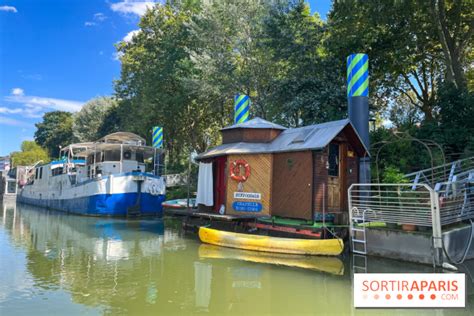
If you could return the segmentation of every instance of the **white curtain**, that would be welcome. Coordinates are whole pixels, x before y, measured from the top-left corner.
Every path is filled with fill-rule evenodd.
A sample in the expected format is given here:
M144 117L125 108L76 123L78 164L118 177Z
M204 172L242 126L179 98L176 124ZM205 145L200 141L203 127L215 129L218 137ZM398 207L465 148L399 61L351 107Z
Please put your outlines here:
M206 206L213 206L213 182L212 163L200 163L199 166L198 182L197 193L197 204L202 204Z

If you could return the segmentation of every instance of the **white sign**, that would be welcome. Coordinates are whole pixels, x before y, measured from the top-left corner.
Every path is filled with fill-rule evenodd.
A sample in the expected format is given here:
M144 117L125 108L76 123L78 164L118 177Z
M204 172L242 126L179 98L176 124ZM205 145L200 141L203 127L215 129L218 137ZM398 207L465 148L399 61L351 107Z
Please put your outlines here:
M407 273L401 274L379 273L368 273L366 274L354 274L354 307L371 308L377 307L388 308L444 308L465 307L465 274L457 273Z
M261 194L259 193L240 192L239 192L234 192L234 198L237 199L244 199L257 200L261 200Z

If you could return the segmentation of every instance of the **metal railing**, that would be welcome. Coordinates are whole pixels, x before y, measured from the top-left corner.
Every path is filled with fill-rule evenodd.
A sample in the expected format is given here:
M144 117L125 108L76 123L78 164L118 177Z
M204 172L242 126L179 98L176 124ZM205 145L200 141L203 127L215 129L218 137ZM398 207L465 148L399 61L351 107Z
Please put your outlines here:
M438 183L449 182L453 181L453 177L474 170L474 157L464 159L455 161L445 164L411 173L404 176L410 182L416 184L420 183L424 183L429 184L432 188Z
M451 224L465 220L470 220L474 219L474 172L470 172L469 174L464 176L462 179L451 182L438 183L435 188L435 190L439 200L440 218L441 225L446 225Z
M415 184L406 183L390 184L376 183L378 184L355 184L351 185L348 191L349 201L349 211L351 230L351 240L354 240L354 225L358 225L356 220L362 211L365 216L364 225L371 222L382 222L386 224L408 224L427 227L431 227L432 231L433 260L434 264L442 264L441 255L443 246L442 237L442 227L440 219L440 207L439 194L431 187L425 183Z
M360 213L365 211L365 218L367 222L380 222L394 224L414 224L414 225L431 227L433 222L433 209L436 205L436 194L434 190L426 184L422 183L417 185L409 184L352 184L348 191L349 199L349 208L351 217L359 217ZM415 185L415 190L412 189Z
M474 173L470 173L470 175L461 180L453 182L438 183L434 189L426 184L353 184L349 189L349 208L352 217L359 217L362 212L366 211L365 217L367 222L380 222L394 224L410 224L428 227L433 225L433 216L436 216L441 226L452 224L470 219L474 220Z

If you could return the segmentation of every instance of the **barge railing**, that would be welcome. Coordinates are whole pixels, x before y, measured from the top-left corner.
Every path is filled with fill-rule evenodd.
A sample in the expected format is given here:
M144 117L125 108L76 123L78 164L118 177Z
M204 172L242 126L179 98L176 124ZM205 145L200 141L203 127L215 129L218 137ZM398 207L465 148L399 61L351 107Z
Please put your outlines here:
M453 176L452 181L439 183L432 187L425 183L408 183L386 184L381 183L369 184L352 184L348 191L349 199L349 211L351 230L351 243L353 252L362 253L354 247L366 234L358 234L360 227L369 228L376 223L382 223L387 226L407 225L423 227L426 232L431 230L434 264L442 265L443 244L442 239L442 227L467 220L474 221L474 171L466 171Z

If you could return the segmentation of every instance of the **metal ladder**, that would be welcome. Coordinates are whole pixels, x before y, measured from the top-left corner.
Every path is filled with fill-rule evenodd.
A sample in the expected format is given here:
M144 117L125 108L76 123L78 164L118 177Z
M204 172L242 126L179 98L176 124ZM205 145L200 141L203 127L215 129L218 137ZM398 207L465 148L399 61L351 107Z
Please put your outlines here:
M365 217L366 210L362 211L362 216L353 216L350 224L351 234L350 233L351 239L351 248L353 253L363 255L367 255L367 245L366 230L366 226L364 225L362 227L357 225L357 224L366 224ZM363 250L356 249L355 245L363 245ZM356 238L358 231L362 236Z

